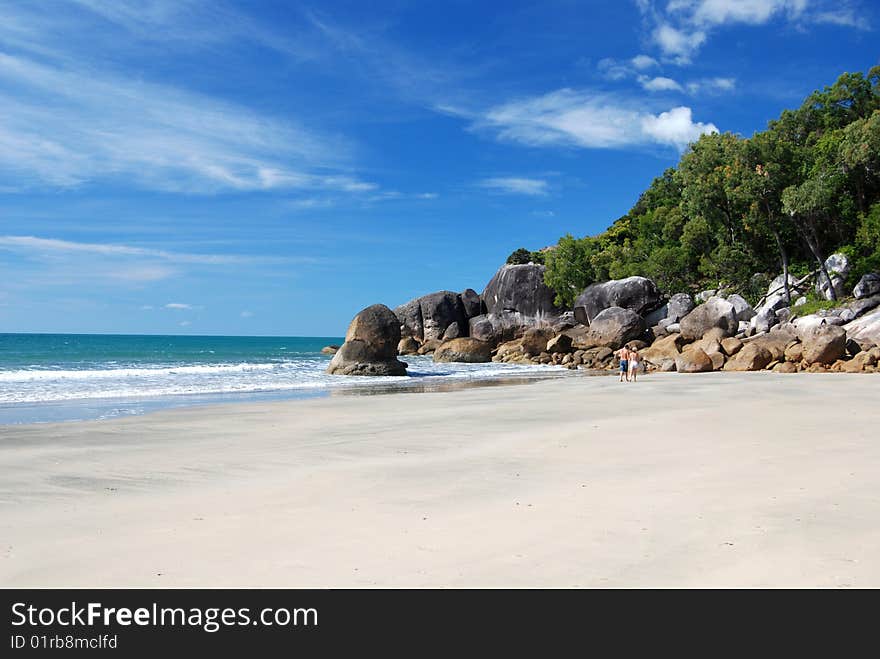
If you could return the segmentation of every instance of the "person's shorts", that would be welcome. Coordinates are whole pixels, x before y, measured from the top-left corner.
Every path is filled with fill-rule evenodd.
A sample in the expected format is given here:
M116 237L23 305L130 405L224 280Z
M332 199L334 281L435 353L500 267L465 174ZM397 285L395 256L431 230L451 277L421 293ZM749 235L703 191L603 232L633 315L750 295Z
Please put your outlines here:
M620 363L620 371L622 372L626 372L628 367L628 360L621 360Z

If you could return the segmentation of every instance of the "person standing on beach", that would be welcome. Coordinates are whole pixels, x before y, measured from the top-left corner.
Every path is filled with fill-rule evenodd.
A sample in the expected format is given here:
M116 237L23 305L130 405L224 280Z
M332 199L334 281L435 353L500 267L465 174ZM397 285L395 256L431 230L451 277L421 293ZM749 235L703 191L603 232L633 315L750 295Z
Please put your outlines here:
M620 376L619 381L623 382L625 376L627 383L629 380L629 350L628 346L624 346L614 353L620 360Z
M629 357L628 359L629 371L632 377L633 382L637 382L637 375L640 364L640 356L637 348L631 347L629 350Z

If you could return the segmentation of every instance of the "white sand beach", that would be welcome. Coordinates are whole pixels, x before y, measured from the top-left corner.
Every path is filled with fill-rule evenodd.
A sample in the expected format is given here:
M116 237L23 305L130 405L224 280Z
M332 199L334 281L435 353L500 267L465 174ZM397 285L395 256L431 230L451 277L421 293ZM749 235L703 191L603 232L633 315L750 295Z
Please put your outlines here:
M526 587L880 587L880 395L880 378L870 375L779 375L767 373L651 374L632 386L608 377L580 377L449 392L362 396L182 409L107 421L0 427L0 586Z

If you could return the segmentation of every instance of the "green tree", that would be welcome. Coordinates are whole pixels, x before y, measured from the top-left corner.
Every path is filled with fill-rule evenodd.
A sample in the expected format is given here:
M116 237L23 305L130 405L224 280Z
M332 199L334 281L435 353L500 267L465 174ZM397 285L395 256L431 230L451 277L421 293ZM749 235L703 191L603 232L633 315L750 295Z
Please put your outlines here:
M594 272L591 265L591 258L596 253L595 242L592 238L586 238L578 239L568 234L560 238L555 249L547 252L546 257L545 283L556 292L556 304L563 307L571 307L575 299L587 286L595 281Z

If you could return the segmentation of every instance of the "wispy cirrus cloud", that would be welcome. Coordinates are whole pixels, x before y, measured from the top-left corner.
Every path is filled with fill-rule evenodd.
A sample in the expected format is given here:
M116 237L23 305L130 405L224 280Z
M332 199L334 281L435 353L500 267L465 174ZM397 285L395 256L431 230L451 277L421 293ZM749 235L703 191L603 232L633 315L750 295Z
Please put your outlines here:
M659 76L653 78L649 78L645 76L640 76L638 81L645 90L653 92L668 91L682 91L682 86L677 82L669 77Z
M869 29L869 24L864 12L858 12L853 2L848 0L670 0L665 3L648 0L637 0L637 4L651 30L651 38L665 59L679 65L689 64L715 31L726 26L735 25L761 26L775 20L802 27L812 24L829 24L859 29Z
M77 254L110 257L142 257L180 264L224 265L260 262L277 262L278 258L245 256L228 254L197 254L162 250L107 243L91 243L18 235L0 236L0 250L15 251L37 255Z
M639 103L619 96L566 89L562 89L540 96L511 102L492 108L474 122L475 129L491 131L500 139L532 146L556 146L599 149L652 145L670 146L681 150L702 134L719 131L713 123L694 122L690 107L680 106L656 114L647 110Z
M4 111L0 127L0 169L6 190L40 187L72 188L98 181L116 181L153 190L193 193L274 190L324 190L354 194L376 190L378 186L353 174L353 145L345 139L305 125L291 117L277 118L213 96L122 74L106 66L102 48L127 45L125 38L151 38L178 46L202 39L264 37L263 32L244 17L208 3L194 1L138 3L79 0L52 13L25 3L0 3L0 102ZM99 43L93 48L82 33Z
M478 186L495 192L506 194L514 194L532 196L543 196L548 194L548 184L546 180L520 177L495 177L482 180L478 182Z
M252 270L285 264L315 265L320 260L310 257L284 257L231 254L201 254L171 251L111 243L91 243L30 236L0 236L0 268L17 272L16 287L85 284L140 286L183 276L191 271L198 271L236 268Z

